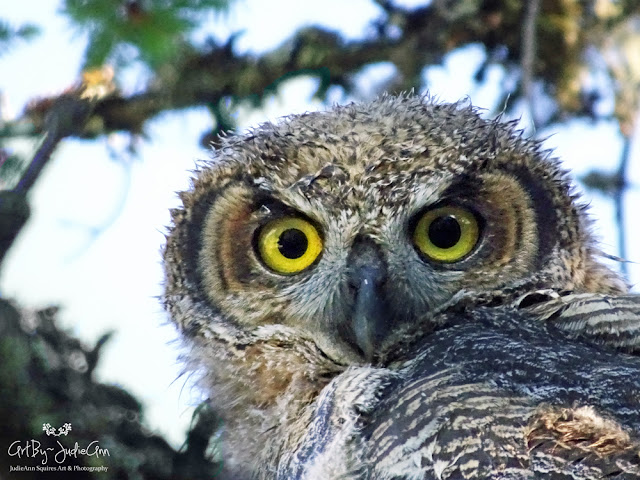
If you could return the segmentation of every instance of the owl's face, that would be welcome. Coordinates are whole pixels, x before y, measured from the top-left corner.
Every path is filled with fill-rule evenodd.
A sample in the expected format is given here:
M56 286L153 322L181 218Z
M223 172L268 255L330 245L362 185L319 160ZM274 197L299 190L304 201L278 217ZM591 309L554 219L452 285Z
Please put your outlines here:
M434 327L429 318L460 291L487 292L519 287L567 290L617 289L619 284L603 285L602 279L605 269L592 259L595 254L580 207L574 204L565 175L536 145L514 133L512 126L481 119L471 108L458 105L435 105L424 99L385 97L367 105L340 107L328 112L291 117L278 125L266 125L245 135L232 138L217 153L215 161L198 172L192 190L181 195L186 208L174 212L175 227L169 239L166 256L168 265L167 298L180 297L183 307L170 306L185 329L205 330L243 346L274 331L294 333L337 365L376 362L381 348L392 348L395 332L414 329L426 332Z

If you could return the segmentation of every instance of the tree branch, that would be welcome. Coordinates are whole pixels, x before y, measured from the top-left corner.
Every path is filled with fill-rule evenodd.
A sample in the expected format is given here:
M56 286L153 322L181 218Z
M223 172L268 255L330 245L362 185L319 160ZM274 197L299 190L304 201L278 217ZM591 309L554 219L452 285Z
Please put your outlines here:
M14 189L15 192L25 194L32 187L60 141L66 137L79 134L84 129L84 125L92 109L91 103L77 94L67 94L62 95L55 100L51 108L47 111L44 124L45 137L35 154L27 169Z
M393 19L387 19L400 34L396 36L388 36L384 27L371 36L359 40L345 41L338 33L315 27L300 30L278 48L261 55L234 53L233 36L225 45L211 43L203 49L186 46L178 59L157 69L156 75L145 92L127 97L117 94L111 94L96 102L92 115L99 121L90 121L79 136L91 137L119 130L136 134L142 132L145 122L160 112L205 104L216 103L225 98L250 99L259 102L265 94L274 91L283 80L300 75L311 75L320 79L324 90L330 85L341 86L348 91L353 88L352 79L364 66L380 62L393 62L399 73L395 86L397 91L421 88L421 73L425 66L439 64L446 53L468 43L480 43L491 49L496 46L496 39L504 36L509 55L502 60L517 65L520 46L516 36L504 34L518 27L521 17L520 7L505 9L498 16L494 10L486 10L483 6L446 8L441 2L434 2L426 6L409 10L393 6ZM27 111L38 131L40 111Z

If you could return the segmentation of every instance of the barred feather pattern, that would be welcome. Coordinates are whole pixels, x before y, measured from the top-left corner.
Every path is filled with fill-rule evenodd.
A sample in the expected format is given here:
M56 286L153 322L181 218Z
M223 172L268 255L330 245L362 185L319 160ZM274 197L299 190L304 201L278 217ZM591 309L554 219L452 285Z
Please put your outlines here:
M502 307L478 309L467 313L446 314L448 327L414 342L415 358L390 369L379 369L375 381L363 381L371 375L369 367L353 368L331 381L316 404L313 418L301 448L281 464L278 479L338 478L379 480L520 479L640 479L640 358L583 342L560 338L553 328L525 310ZM315 477L321 457L340 475ZM333 445L340 445L329 458L326 449ZM583 312L583 321L588 321L588 312Z
M540 319L546 320L554 327L564 332L570 336L582 338L627 352L640 353L640 295L569 294L555 297L552 301L543 302L531 308Z

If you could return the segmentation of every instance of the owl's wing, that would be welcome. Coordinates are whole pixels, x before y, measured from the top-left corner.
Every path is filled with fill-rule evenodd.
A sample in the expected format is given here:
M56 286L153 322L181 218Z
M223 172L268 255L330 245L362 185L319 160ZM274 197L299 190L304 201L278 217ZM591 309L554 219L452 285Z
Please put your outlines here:
M568 294L570 295L558 296L548 301L539 303L527 308L535 315L574 338L580 338L630 353L640 354L640 295Z
M640 480L640 358L598 348L560 336L523 309L479 308L471 312L456 314L444 329L416 339L410 355L386 368L356 367L338 376L325 388L312 413L304 437L276 478L308 480L315 478L361 480L487 480L545 479L590 480L601 479Z
M476 383L462 380L457 372L449 371L447 375L429 376L409 385L389 402L389 413L381 423L375 422L369 441L370 479L475 480L497 479L504 480L543 479L589 480L602 479L640 480L640 445L637 437L629 433L629 428L604 414L602 408L589 405L574 407L558 398L560 406L553 406L524 395L516 395L489 382Z
M427 337L420 344L416 357L404 366L408 382L396 390L388 391L383 402L375 412L369 427L375 478L469 479L564 478L574 480L609 478L640 479L640 359L558 337L547 325L525 311L497 308L481 308L452 318L452 326Z

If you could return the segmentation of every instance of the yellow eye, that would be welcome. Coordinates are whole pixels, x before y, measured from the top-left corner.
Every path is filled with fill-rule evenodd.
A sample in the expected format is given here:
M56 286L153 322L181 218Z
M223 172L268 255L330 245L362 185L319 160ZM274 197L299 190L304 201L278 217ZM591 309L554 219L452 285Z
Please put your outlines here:
M462 208L453 206L444 206L426 212L417 223L413 236L414 243L422 253L432 260L439 262L450 263L459 261L472 251L479 239L479 229L477 220L471 212Z
M295 217L286 217L271 221L261 229L258 240L258 251L265 264L273 270L279 273L286 274L298 273L311 265L322 251L322 240L316 228L306 220Z

